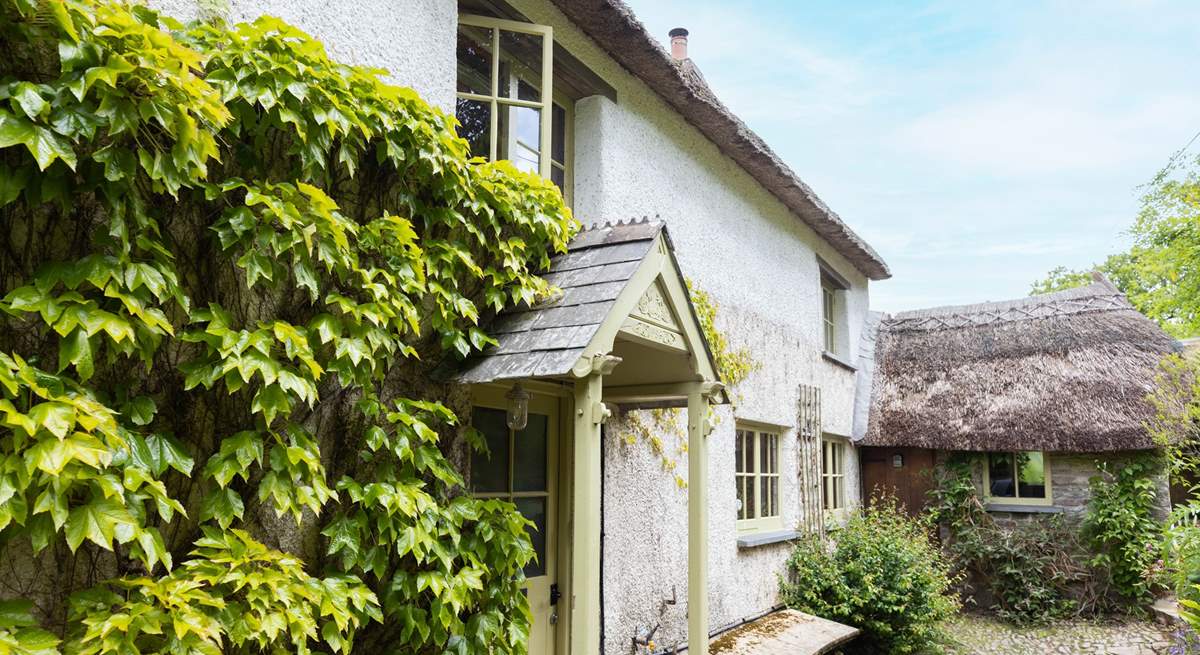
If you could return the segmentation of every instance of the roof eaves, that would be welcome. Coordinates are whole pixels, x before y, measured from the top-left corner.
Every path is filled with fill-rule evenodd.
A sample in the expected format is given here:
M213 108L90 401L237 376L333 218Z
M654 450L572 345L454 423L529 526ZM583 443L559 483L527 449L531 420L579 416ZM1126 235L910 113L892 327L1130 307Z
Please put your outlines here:
M732 159L866 276L876 281L891 277L890 270L879 254L847 225L782 160L766 143L716 98L691 60L676 63L639 21L628 6L620 0L553 0L554 4L615 60L644 82L721 150Z

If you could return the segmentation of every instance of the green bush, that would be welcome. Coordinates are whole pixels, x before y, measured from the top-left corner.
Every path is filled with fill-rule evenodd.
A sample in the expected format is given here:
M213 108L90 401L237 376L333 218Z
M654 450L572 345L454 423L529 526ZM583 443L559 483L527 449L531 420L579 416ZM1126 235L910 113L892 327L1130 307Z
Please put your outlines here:
M788 572L781 584L782 596L789 607L859 628L864 633L851 647L854 651L872 653L913 653L932 646L939 637L938 624L958 611L958 602L951 590L954 580L925 523L908 517L894 503L885 501L853 516L828 542L815 535L800 540L788 561Z
M1157 494L1153 474L1161 469L1161 463L1152 455L1137 456L1114 470L1106 462L1099 465L1100 474L1090 480L1091 496L1083 525L1083 530L1093 553L1091 565L1108 574L1114 591L1131 607L1146 605L1153 600L1153 593L1158 584L1152 572L1158 567L1162 526L1154 518L1153 511Z

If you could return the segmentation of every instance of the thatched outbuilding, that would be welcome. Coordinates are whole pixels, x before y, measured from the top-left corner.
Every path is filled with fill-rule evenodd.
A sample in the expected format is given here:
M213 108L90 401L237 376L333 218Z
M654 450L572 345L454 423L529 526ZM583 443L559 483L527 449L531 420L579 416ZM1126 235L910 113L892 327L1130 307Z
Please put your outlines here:
M1155 414L1147 398L1155 383L1159 361L1183 347L1138 311L1109 281L1098 275L1092 285L1016 300L875 315L863 340L855 437L864 450L864 484L896 487L909 506L921 504L928 483L914 479L919 469L931 466L940 452L963 451L996 454L979 457L985 495L1047 510L1078 509L1086 504L1086 482L1098 458L1157 447L1144 426ZM1023 499L1017 488L1035 490ZM1083 485L1083 489L1067 489L1068 484Z

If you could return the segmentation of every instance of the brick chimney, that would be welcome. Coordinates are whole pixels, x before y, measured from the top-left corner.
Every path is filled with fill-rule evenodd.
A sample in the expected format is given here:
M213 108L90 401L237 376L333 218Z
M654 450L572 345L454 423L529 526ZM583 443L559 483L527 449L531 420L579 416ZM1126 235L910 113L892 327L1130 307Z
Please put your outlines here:
M672 58L678 61L684 60L688 58L688 37L689 33L687 29L679 27L669 31Z

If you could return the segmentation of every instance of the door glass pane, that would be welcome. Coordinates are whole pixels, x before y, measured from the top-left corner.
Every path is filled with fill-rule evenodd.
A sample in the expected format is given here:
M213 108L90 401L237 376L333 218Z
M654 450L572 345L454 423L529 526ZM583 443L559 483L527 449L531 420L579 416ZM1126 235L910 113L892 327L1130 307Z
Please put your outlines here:
M490 455L475 451L471 454L471 487L474 492L487 493L508 492L509 434L504 410L477 407L472 410L472 426L481 432L490 451Z
M459 98L456 102L456 117L459 121L458 135L469 142L471 156L490 157L490 127L491 103Z
M536 530L531 531L529 535L535 552L535 559L529 562L524 569L526 577L536 577L545 574L546 542L546 497L538 498L516 498L514 502L519 512L527 519L535 524Z
M464 25L459 25L457 48L457 91L491 96L491 82L492 58L491 45L492 29Z
M540 92L542 65L542 36L501 30L500 35L500 50L502 59L501 74L502 83L499 90L500 97L515 97L523 100L536 102L540 100Z
M514 455L513 488L516 492L529 491L547 491L548 439L548 416L530 413L525 428L514 435Z
M1004 497L1011 498L1016 496L1012 457L1011 453L988 453L988 473L990 484L989 494L994 497Z
M1019 496L1025 498L1046 498L1045 471L1043 452L1023 452L1017 454L1019 477Z

